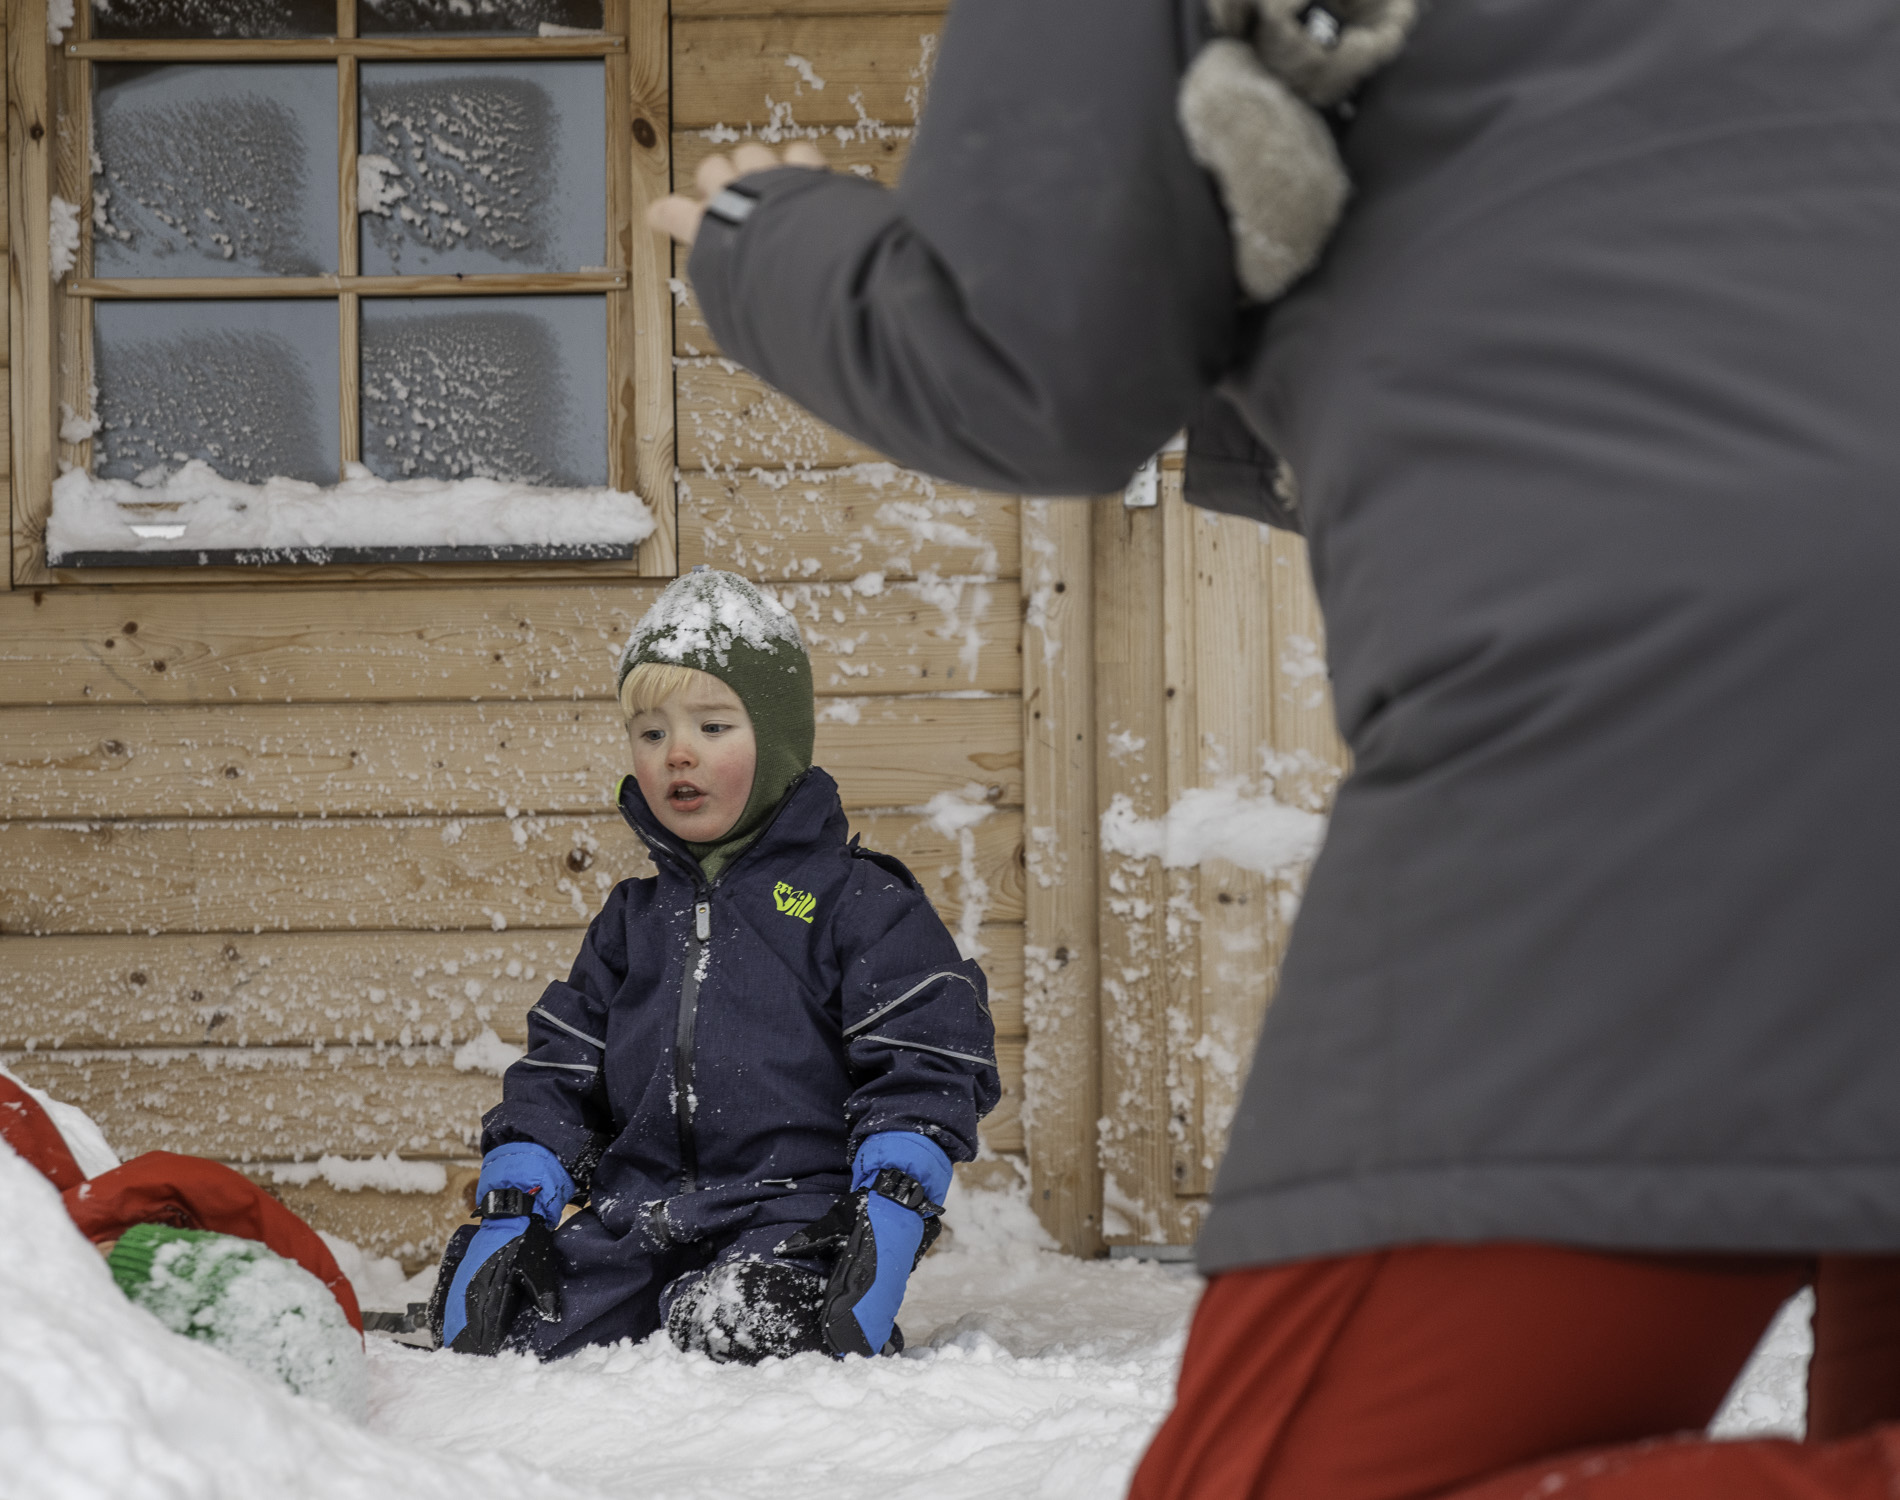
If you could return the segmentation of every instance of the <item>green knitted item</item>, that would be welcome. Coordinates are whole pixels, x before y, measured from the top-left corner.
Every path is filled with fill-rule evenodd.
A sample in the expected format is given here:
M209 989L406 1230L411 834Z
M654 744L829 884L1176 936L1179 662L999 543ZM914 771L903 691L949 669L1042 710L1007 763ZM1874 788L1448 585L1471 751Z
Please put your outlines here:
M616 693L634 667L649 662L688 666L720 679L741 699L751 720L757 746L755 774L747 804L732 828L719 840L688 845L710 881L761 833L786 795L811 766L815 735L815 707L811 664L797 626L789 612L741 576L701 566L680 577L668 587L634 629L621 658Z
M345 1415L363 1417L368 1394L362 1343L332 1293L308 1271L251 1239L145 1223L126 1230L107 1257L113 1278L125 1295L176 1333L214 1346L257 1373L283 1381L292 1391L308 1396Z

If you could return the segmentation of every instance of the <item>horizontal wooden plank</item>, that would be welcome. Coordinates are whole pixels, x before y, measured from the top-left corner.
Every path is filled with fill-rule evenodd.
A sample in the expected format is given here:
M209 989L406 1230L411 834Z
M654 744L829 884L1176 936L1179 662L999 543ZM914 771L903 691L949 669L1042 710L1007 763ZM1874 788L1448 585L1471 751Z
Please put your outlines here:
M395 1152L405 1156L464 1158L479 1147L481 1115L501 1099L501 1079L485 1072L455 1070L448 1049L438 1047L362 1048L198 1049L0 1054L0 1061L25 1081L87 1111L122 1156L164 1149L241 1163L313 1160L327 1153L352 1159ZM1022 1043L1006 1041L996 1049L1005 1098L984 1124L984 1140L995 1150L1021 1150Z
M882 454L821 421L743 368L721 358L676 360L676 405L679 464L686 473L753 469L830 468L887 461Z
M71 295L98 300L131 299L266 299L333 298L340 292L390 296L463 296L606 292L626 288L628 272L607 270L595 272L393 276L323 275L310 276L209 278L78 278L70 286Z
M617 815L597 816L125 822L0 824L0 932L11 934L448 929L566 928L590 920L615 881L651 872L644 850ZM985 921L1020 922L1022 913L1021 813L1001 809L975 825L966 871L959 842L914 813L858 813L851 822L866 843L910 864L949 925L960 922L967 888Z
M506 585L439 589L310 588L202 593L146 588L115 591L44 589L0 592L0 704L45 704L438 700L565 700L610 698L617 651L660 586L628 583L611 587ZM1014 692L1020 688L1020 607L1011 588L969 595L967 628L947 629L930 590L903 584L877 597L818 595L805 585L784 592L808 631L820 695L966 690ZM964 638L972 630L986 642L972 673Z
M696 18L834 14L940 14L947 9L948 0L674 0L671 13L675 18L692 17Z
M330 61L343 55L369 59L436 60L596 57L623 52L626 39L600 31L543 37L536 35L506 36L485 35L264 38L110 39L67 43L66 55L96 61L231 63L236 62Z
M857 126L864 119L890 127L914 125L933 62L940 19L929 14L780 16L740 19L677 17L673 24L673 125L677 129L754 125Z
M399 1193L367 1189L340 1191L321 1178L305 1182L294 1164L262 1163L233 1164L316 1229L346 1239L372 1255L396 1258L411 1275L437 1264L450 1234L472 1214L480 1161L467 1159L443 1162L446 1185L440 1193Z
M438 1047L199 1049L3 1054L0 1058L18 1077L89 1113L121 1156L160 1149L237 1161L313 1159L325 1154L356 1158L395 1152L408 1156L464 1156L479 1149L480 1116L500 1099L501 1080L487 1072L455 1070L449 1049Z
M866 577L866 586L915 578L920 574L1016 577L1020 566L1018 499L935 481L911 472L879 467L820 471L778 485L752 476L683 475L679 486L679 526L682 566L701 562L750 575L844 581Z
M597 813L611 806L612 788L632 764L629 744L617 704L594 701L575 704L354 704L0 709L0 820L49 818L66 820L271 815L488 815L511 807L528 814ZM1013 697L954 699L903 696L827 700L819 727L816 761L837 778L847 808L919 806L936 794L980 783L996 805L1021 805L1021 703Z
M0 1051L198 1046L238 1047L390 1043L460 1045L490 1027L506 1042L525 1043L527 1011L551 979L565 976L583 939L583 928L531 931L448 933L279 933L219 935L0 937ZM997 923L978 930L997 1033L1008 1040L1023 1036L1023 929Z

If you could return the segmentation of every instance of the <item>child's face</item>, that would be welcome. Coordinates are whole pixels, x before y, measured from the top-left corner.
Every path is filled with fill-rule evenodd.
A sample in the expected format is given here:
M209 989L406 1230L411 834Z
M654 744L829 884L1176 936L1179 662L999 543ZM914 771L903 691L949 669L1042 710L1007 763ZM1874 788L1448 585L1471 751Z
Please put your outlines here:
M756 762L756 743L750 718L738 697L722 680L697 672L691 684L630 722L635 778L648 804L665 828L686 841L700 843L718 841L735 825L750 798Z

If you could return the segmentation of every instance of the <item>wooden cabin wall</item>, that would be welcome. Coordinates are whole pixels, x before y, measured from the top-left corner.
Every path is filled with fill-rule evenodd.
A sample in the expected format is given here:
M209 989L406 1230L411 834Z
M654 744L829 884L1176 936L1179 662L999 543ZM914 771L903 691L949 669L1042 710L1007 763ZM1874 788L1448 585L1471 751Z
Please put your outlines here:
M319 1226L416 1267L428 1262L471 1201L481 1112L499 1098L499 1069L543 984L565 970L611 883L649 868L609 800L629 755L611 696L614 654L663 581L589 577L584 570L443 579L389 567L313 581L173 575L113 586L90 575L0 592L0 1061L27 1080L87 1109L123 1154L170 1148L236 1163ZM981 945L991 984L1007 1098L983 1131L993 1153L1021 1153L1025 891L1021 508L1016 500L850 465L875 458L722 362L687 295L676 323L677 564L726 566L773 583L807 632L820 702L818 761L838 776L854 828L916 869L950 925ZM814 7L675 0L671 33L673 157L681 177L733 131L845 126L822 142L835 160L888 179L902 157L941 15L835 0ZM422 1165L383 1175L420 1191L359 1190L334 1162L391 1154ZM921 809L944 795L982 810L962 831Z

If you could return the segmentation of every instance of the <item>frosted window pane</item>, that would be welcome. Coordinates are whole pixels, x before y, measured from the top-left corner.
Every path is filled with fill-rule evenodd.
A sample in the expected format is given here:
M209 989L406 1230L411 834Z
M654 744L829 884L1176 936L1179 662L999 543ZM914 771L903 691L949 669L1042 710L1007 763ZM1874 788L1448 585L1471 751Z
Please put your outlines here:
M329 65L189 65L95 64L94 274L101 276L311 275L335 270L337 243L336 69Z
M257 38L334 34L336 18L336 0L93 0L93 35L100 38Z
M583 60L484 64L363 64L360 71L361 108L359 178L362 271L367 275L571 271L605 262L605 76L602 62Z
M536 34L543 25L573 29L598 30L604 25L602 0L359 0L358 25L362 34L437 32Z
M562 487L601 485L607 480L606 311L603 297L559 296L365 300L361 305L363 462L385 478L490 478Z
M340 471L337 307L332 301L238 300L217 302L103 301L94 303L94 370L98 393L95 412L104 423L94 440L95 472L102 477L132 479L156 467L168 471L193 458L207 461L223 476L257 482L276 474L334 484Z

